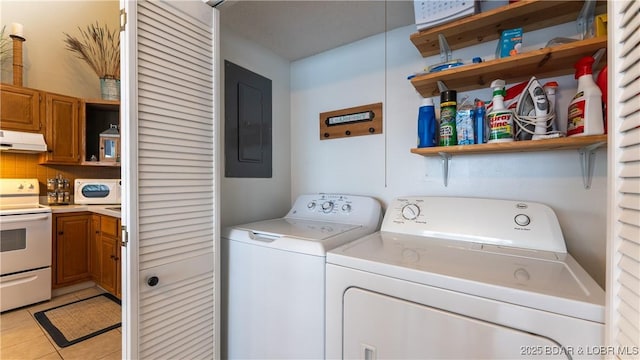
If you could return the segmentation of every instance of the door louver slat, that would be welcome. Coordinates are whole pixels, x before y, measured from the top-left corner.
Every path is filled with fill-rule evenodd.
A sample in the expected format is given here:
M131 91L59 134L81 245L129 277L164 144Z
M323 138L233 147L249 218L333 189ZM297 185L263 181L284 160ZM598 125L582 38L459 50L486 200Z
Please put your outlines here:
M186 358L193 359L214 359L214 234L215 182L214 99L214 86L213 9L201 1L154 1L138 0L137 5L137 103L138 207L138 256L142 287L139 300L139 358L152 359ZM145 279L152 275L157 276L160 282L154 287L145 286Z
M608 291L610 298L608 324L610 337L607 345L616 350L615 357L623 359L638 357L634 353L640 346L640 311L640 169L640 102L638 98L640 94L640 57L637 50L640 43L640 3L633 1L617 2L608 2L613 9L609 12L613 26L613 38L614 62L608 66L616 71L610 73L613 82L609 117L612 122L612 135L616 141L612 142L610 160L612 186L610 211L613 222L609 225L610 247L609 267L612 278L608 279Z

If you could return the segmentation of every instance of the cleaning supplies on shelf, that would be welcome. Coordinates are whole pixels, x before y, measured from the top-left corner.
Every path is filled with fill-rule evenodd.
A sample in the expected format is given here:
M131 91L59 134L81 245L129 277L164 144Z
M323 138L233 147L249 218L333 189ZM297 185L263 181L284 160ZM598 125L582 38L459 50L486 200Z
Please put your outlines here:
M602 94L603 113L604 127L604 133L607 133L607 120L608 98L608 87L607 89L608 84L607 80L608 76L607 65L605 65L601 70L597 77L596 83L600 90Z
M440 137L439 146L450 146L457 145L456 122L457 98L457 92L454 90L448 90L441 92L440 115L440 132L439 130Z
M555 112L544 88L534 76L530 79L525 88L520 94L517 103L514 119L516 125L516 140L537 140L547 138L560 136L559 133L554 132L554 128ZM552 88L547 90L551 92Z
M432 98L424 98L419 109L418 120L418 148L431 147L435 146L437 124L433 100Z
M578 87L577 92L570 104L568 110L568 115L567 136L575 136L598 135L604 133L602 102L602 94L595 82L592 75L592 66L594 62L594 57L588 56L579 60L575 65L576 72L575 77L578 81Z
M460 145L467 145L474 144L475 140L474 123L474 111L473 104L468 102L468 97L465 97L461 103L458 107L456 113L456 122L457 144Z
M483 101L475 98L474 118L475 140L475 144L481 144L486 142L486 124L485 120L486 112L485 105Z
M513 126L513 112L504 106L505 86L505 81L501 79L496 79L491 84L493 92L492 110L487 115L487 120L489 124L489 138L488 143L505 142L509 142L514 141Z

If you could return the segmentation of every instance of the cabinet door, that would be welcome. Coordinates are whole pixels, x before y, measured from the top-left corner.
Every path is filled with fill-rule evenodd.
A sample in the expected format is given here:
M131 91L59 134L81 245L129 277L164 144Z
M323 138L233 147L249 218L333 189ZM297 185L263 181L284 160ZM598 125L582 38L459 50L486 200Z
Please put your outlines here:
M96 214L92 214L91 219L91 230L90 247L89 251L90 255L89 262L89 266L92 278L96 282L98 282L100 278L100 242L101 238L100 233L100 220L101 216Z
M40 119L40 92L36 90L3 84L0 87L0 129L7 130L33 132L38 133L42 131L42 125Z
M100 257L101 271L99 285L111 294L116 294L117 282L117 267L119 259L116 257L117 243L117 239L104 235L101 236L101 246Z
M48 152L44 154L41 162L61 164L76 164L80 162L79 129L79 99L72 97L57 94L45 93L45 116L46 128L45 135L48 147Z
M56 256L54 264L55 284L57 286L66 285L83 281L90 280L91 276L89 268L89 251L91 219L91 214L83 214L81 215L55 215L55 238Z
M121 251L122 237L122 231L120 231L121 225L121 221L119 218L117 223L118 231L118 235L117 239L115 252L116 258L116 296L121 299L122 287L121 285L122 281Z
M119 219L114 217L106 216L101 216L100 223L100 276L99 285L112 294L119 296L120 258L119 223Z

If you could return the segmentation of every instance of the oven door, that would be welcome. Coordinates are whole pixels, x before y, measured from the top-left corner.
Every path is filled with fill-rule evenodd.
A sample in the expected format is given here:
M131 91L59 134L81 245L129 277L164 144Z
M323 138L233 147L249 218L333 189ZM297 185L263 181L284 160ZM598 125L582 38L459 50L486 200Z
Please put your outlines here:
M51 213L36 213L32 214L6 215L0 215L0 275L5 275L30 270L48 267L51 265L52 249L52 239L51 235L52 227L52 217Z

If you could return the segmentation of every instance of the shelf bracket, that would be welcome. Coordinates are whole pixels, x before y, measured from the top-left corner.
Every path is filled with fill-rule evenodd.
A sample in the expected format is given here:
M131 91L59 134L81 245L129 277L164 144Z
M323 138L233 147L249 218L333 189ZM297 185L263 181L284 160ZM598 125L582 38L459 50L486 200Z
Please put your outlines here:
M593 175L593 171L595 159L595 150L604 144L604 142L600 142L578 149L580 156L580 160L583 183L585 189L590 189Z
M437 153L439 154L442 160L442 166L443 178L444 186L447 187L448 185L448 178L449 162L452 156L450 154L442 152Z

